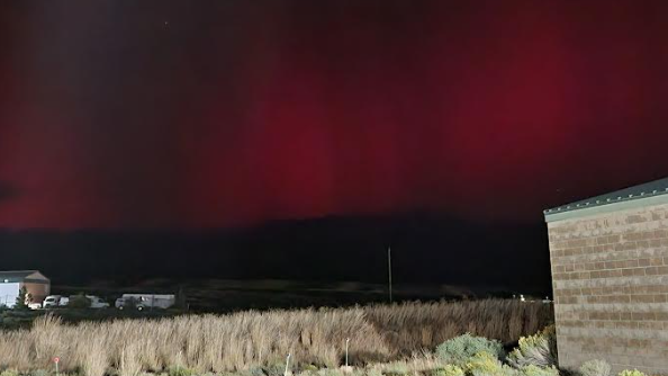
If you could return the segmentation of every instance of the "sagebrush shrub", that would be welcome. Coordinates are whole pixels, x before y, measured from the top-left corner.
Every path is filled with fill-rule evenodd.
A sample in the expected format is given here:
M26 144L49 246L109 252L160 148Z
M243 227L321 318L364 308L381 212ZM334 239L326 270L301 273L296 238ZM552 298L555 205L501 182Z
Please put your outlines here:
M556 334L554 325L546 327L542 332L529 336L520 338L518 347L509 354L507 359L508 363L517 368L521 368L531 365L542 367L549 367L557 364Z
M618 374L620 375L618 376L647 376L646 374L642 372L635 369L633 370L624 370Z
M196 374L195 371L188 368L183 367L179 366L174 366L176 367L170 367L167 371L168 376L193 376Z
M410 373L410 369L406 361L396 361L388 364L383 368L384 374L389 375L406 375Z
M367 376L383 376L382 372L379 369L373 368L366 373Z
M504 357L504 352L502 344L495 340L489 340L483 337L475 337L468 333L454 338L443 343L437 347L436 352L437 357L444 362L460 366L465 364L471 358L477 354L484 352L498 359Z
M20 375L18 370L9 368L11 369L6 369L1 372L0 371L0 376L18 376Z
M466 364L466 370L472 374L497 374L502 366L502 363L498 359L498 358L491 354L483 351L478 353L470 358Z
M465 368L467 374L474 376L513 376L517 375L517 371L505 365L499 360L497 356L484 351L482 351L471 357L466 364Z
M611 368L610 364L603 360L591 360L582 364L582 365L579 369L579 374L582 376L611 376Z
M454 365L446 365L444 368L436 370L437 371L433 372L433 376L463 376L465 375L464 371L461 367Z
M547 367L542 367L534 365L528 365L521 368L520 371L522 376L559 376L559 372L557 368L553 366Z
M317 371L317 376L343 376L343 375L342 371L338 369L324 368Z

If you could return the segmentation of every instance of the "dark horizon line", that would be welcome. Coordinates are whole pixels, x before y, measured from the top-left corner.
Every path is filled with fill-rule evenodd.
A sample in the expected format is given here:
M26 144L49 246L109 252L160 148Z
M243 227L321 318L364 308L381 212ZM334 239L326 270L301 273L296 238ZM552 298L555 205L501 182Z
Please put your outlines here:
M453 222L485 227L489 226L514 227L535 226L538 222L530 221L503 221L486 220L478 221L460 216L455 216L444 211L428 210L407 210L388 213L356 214L331 214L309 217L278 218L259 221L252 224L223 225L219 226L111 226L66 228L62 227L44 227L40 226L30 227L20 227L0 226L0 232L7 232L18 233L22 232L51 233L105 232L109 233L158 232L168 232L189 234L226 232L235 233L242 233L246 231L252 231L263 228L285 224L294 224L310 222L349 221L355 220L364 221L385 221L389 222L401 220L423 220ZM538 213L540 219L544 214Z

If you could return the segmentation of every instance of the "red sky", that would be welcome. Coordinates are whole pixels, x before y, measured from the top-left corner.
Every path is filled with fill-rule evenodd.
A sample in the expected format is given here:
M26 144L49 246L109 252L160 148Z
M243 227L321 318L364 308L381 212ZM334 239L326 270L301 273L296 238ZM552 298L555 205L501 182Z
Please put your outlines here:
M421 210L441 212L479 221L536 222L546 207L668 175L665 147L668 133L668 3L663 1L560 1L351 1L181 2L132 3L73 1L54 3L2 2L0 11L0 228L75 228L214 227L255 224L265 220Z

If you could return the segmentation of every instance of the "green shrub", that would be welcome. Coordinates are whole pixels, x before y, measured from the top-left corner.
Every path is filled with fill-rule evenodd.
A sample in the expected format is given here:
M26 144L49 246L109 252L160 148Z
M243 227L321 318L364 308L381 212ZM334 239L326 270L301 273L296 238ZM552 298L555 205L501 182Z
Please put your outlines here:
M606 361L602 360L591 360L581 364L583 365L579 368L579 372L581 376L611 376L611 366Z
M517 371L505 365L499 360L497 356L484 351L478 353L469 359L465 366L466 373L475 376L513 376L517 375Z
M200 376L265 376L264 371L260 368L254 367L250 367L252 368L238 370L234 372L210 373L200 374L193 370L193 371L187 370L193 373L193 375ZM156 375L151 375L154 376Z
M503 346L500 342L493 340L489 340L483 337L475 337L468 333L446 341L436 348L436 354L439 359L444 362L460 366L464 365L472 357L479 353L484 352L498 359L504 356Z
M265 376L264 371L263 372L262 368L254 367L250 369L249 368L248 373L252 376Z
M269 376L283 376L285 371L285 365L284 360L282 364L280 360L276 360L271 362L263 368L264 373Z
M308 364L304 366L303 365L302 371L311 372L319 371L317 370L320 369L316 366L312 364Z
M91 304L91 300L83 294L77 294L79 295L72 296L67 306L69 308L79 309L83 309L90 308Z
M557 368L553 366L547 367L541 367L534 365L528 365L521 368L520 372L522 376L559 376L559 372Z
M406 375L410 373L410 369L408 364L404 361L397 361L386 364L383 368L383 374L391 376L394 375Z
M176 366L174 367L170 367L167 371L168 376L194 376L196 373L192 370L184 367Z
M41 369L38 369L30 371L29 376L48 376L50 375L49 371L48 371Z
M20 374L18 370L11 368L7 369L6 369L1 372L0 371L0 376L19 376Z
M633 369L635 370L625 370L619 373L619 376L646 376L646 374L640 371Z
M502 365L500 361L494 356L487 352L482 351L478 353L469 359L466 365L466 370L473 374L477 372L487 374L494 374L498 372Z
M514 349L508 356L507 360L509 364L519 369L531 365L542 367L549 367L557 364L557 359L556 336L555 327L552 325L547 327L542 331L534 335L520 338L518 348Z
M432 374L432 376L464 376L465 374L463 369L455 365L446 365L444 368L435 370Z
M340 370L336 369L328 368L323 368L319 370L318 369L317 374L319 376L343 376L343 374Z

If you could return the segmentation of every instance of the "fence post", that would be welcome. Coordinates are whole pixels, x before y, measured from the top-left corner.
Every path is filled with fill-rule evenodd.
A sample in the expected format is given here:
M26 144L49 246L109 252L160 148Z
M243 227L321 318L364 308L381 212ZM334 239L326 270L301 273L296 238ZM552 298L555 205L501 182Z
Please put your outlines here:
M284 376L286 376L290 375L289 370L289 366L291 355L291 353L289 353L286 360L286 367L285 369Z

